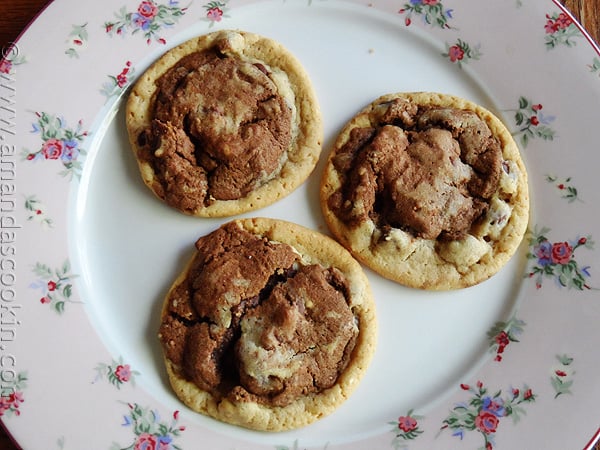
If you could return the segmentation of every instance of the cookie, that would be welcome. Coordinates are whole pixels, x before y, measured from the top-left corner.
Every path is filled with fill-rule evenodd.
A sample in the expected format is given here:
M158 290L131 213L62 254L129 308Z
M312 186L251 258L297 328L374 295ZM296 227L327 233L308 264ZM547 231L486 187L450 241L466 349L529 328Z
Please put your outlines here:
M252 33L226 30L212 33L189 40L168 51L146 70L132 88L126 104L126 123L130 144L135 154L144 183L164 202L186 214L201 217L225 217L253 210L270 204L285 196L302 184L315 167L321 151L322 129L321 114L315 93L308 75L298 60L278 42Z
M256 218L231 221L197 240L195 254L170 289L164 302L159 333L169 380L176 395L193 410L224 422L256 430L275 431L294 429L311 423L331 413L351 395L366 371L375 349L377 328L374 304L368 281L359 263L340 245L329 237L295 224L275 219Z
M327 161L321 183L320 200L326 223L334 235L358 260L385 277L407 286L430 290L447 290L468 287L484 281L499 271L517 250L526 231L529 215L529 201L526 169L511 134L494 114L473 102L451 95L424 92L387 94L377 99L352 118L338 135Z

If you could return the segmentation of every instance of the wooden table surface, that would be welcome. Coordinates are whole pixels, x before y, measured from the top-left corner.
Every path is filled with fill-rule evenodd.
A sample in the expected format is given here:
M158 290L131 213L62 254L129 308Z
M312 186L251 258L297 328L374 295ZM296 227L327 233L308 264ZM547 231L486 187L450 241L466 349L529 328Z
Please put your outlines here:
M35 17L44 7L49 2L46 0L0 0L0 48L5 48L10 43L15 41L21 32ZM590 35L596 42L600 42L600 0L560 0L583 25ZM0 450L16 450L17 448L3 429L0 429ZM600 450L600 444L598 444L595 450ZM598 418L600 422L600 409L599 407ZM590 436L593 434L594 430L590 430Z

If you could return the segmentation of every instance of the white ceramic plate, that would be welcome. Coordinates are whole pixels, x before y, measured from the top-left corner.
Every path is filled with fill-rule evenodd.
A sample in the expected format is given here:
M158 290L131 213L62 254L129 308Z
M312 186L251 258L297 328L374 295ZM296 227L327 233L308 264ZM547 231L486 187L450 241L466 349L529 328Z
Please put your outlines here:
M582 448L591 446L598 429L600 313L600 250L594 242L600 232L597 125L600 100L600 51L563 10L553 2L426 0L396 1L279 0L267 1L92 1L55 0L13 47L4 49L0 72L0 367L2 421L23 448L31 449L280 449L379 449ZM373 363L356 393L332 415L305 429L277 434L256 433L226 425L191 412L179 402L168 388L156 334L162 297L190 253L194 240L226 221L188 218L157 201L142 183L126 140L122 101L131 82L164 51L190 37L222 28L238 28L275 38L297 55L311 76L321 104L325 125L325 151L345 121L379 95L399 91L439 91L466 97L495 111L513 132L528 167L532 194L531 230L518 255L496 277L476 287L449 293L429 293L402 288L368 271L376 298L380 325L379 343ZM326 232L317 203L321 163L308 181L288 198L252 214L287 219Z

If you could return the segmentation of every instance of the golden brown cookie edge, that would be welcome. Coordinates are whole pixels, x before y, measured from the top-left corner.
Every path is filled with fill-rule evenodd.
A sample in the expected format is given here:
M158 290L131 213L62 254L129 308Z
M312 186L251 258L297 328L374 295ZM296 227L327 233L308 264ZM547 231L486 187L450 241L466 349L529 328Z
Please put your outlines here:
M489 110L471 101L454 95L431 92L397 92L383 95L374 100L356 114L342 127L329 153L321 179L320 188L320 200L322 212L327 226L336 239L353 254L355 258L368 267L386 278L408 287L429 290L449 290L465 288L481 283L496 274L510 259L516 252L525 234L529 220L529 195L526 169L519 150L511 134L501 120ZM368 117L375 105L393 100L399 97L406 98L418 104L464 109L473 111L486 122L494 135L501 141L503 158L514 161L520 170L519 189L510 219L501 235L509 237L507 246L494 246L493 258L488 258L486 265L475 265L472 270L464 274L452 273L443 270L435 277L422 277L422 271L417 267L412 267L402 262L376 255L372 252L371 236L373 229L368 225L363 225L362 233L354 231L341 222L328 206L328 199L341 185L337 172L333 166L332 161L338 150L347 140L352 128L370 124ZM454 269L454 264L447 263L445 267ZM439 265L439 261L431 261L435 264ZM425 239L413 238L422 241Z
M199 207L193 213L181 212L198 217L228 217L262 208L274 203L290 194L304 183L315 168L322 150L323 130L322 116L317 96L308 73L296 56L278 42L273 39L250 32L237 30L221 30L189 39L169 50L152 63L133 85L127 99L125 106L126 125L130 147L133 152L144 183L158 199L167 204L157 192L153 168L138 157L137 134L150 124L150 111L155 90L154 81L185 55L210 48L225 33L240 33L247 43L245 55L260 58L264 58L274 53L273 59L266 61L271 67L278 67L286 73L294 90L299 120L298 136L279 175L241 199L228 201L216 200L208 206Z
M217 400L209 393L201 389L181 375L180 369L163 355L163 359L171 387L179 399L193 410L223 422L259 431L281 431L299 428L310 424L332 413L351 396L364 376L374 354L377 340L377 320L375 312L375 305L369 282L360 265L345 248L327 236L297 224L277 219L263 218L233 220L239 227L253 234L266 237L271 240L290 244L297 250L316 249L315 255L310 255L309 263L318 263L328 267L334 266L342 271L350 281L353 301L352 309L359 322L359 335L350 362L334 386L317 394L312 394L297 400L284 407L272 407L253 402L233 402L229 399ZM195 253L173 283L163 301L161 323L167 312L170 293L185 280L195 258Z

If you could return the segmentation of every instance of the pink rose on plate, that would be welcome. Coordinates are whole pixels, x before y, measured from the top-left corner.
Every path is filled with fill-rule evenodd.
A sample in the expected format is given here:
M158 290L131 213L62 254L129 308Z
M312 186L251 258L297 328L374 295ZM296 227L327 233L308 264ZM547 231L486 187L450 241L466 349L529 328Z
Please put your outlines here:
M496 430L499 423L499 418L491 412L485 411L481 411L475 419L475 426L481 431L486 434L494 433Z
M148 19L152 19L153 18L157 15L158 11L158 7L151 1L142 1L138 7L138 13L143 17Z
M24 396L22 392L13 392L9 397L9 402L11 402L14 407L17 408L21 405L20 404L24 402Z
M12 68L12 62L6 59L2 59L1 61L0 59L0 73L8 74L11 72Z
M217 7L214 7L207 10L207 18L212 21L218 22L222 20L223 13L222 9L221 9Z
M398 420L398 428L403 431L406 432L410 432L416 429L418 425L418 421L413 418L409 416L401 416Z
M573 22L571 18L566 14L561 12L556 20L556 22L557 26L561 29L568 28Z
M158 440L155 436L148 433L141 433L138 437L134 445L134 450L156 450L158 447Z
M546 34L552 34L558 31L558 27L556 23L552 19L548 19L550 20L547 20L545 27Z
M567 264L570 260L573 252L573 248L566 242L562 242L558 243L554 243L551 250L553 263L560 264Z
M63 142L57 139L51 138L44 142L41 152L46 159L59 159L63 151Z
M449 48L448 53L449 58L451 62L461 61L464 57L464 51L461 47L457 45L454 45Z
M131 370L129 365L118 365L115 370L115 375L120 382L127 382L130 380L131 376Z

